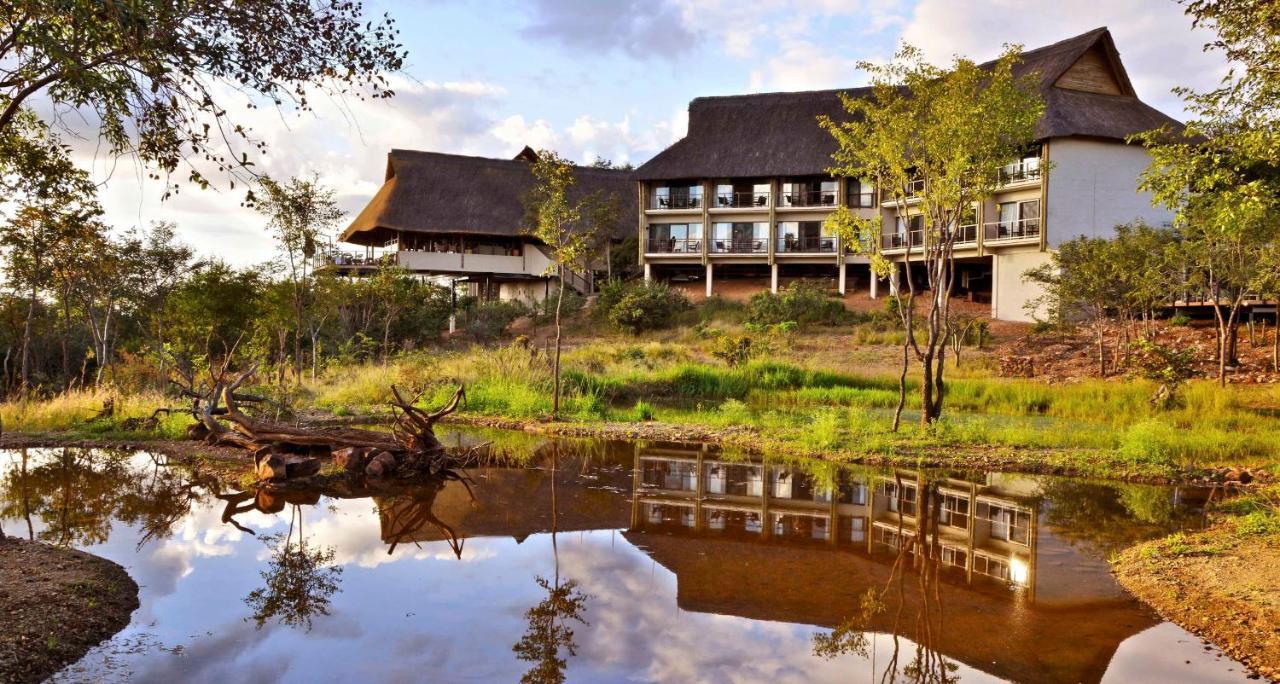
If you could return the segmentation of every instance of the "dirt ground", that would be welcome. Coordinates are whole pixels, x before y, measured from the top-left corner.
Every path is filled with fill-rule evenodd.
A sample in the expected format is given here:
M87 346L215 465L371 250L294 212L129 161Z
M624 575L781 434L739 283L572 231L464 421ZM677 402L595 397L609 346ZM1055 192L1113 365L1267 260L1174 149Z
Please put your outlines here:
M1239 539L1225 525L1187 536L1186 547L1171 553L1169 540L1149 542L1124 553L1113 567L1117 578L1128 590L1157 610L1163 617L1212 642L1265 677L1280 681L1280 564L1280 537Z
M0 632L0 681L17 683L40 682L66 665L77 660L92 647L124 628L138 605L138 587L120 565L84 552L56 547L37 542L9 538L0 542L0 612L4 627Z
M1008 340L997 348L1004 374L1039 378L1052 382L1065 382L1088 377L1099 377L1096 340L1091 331L1078 330L1070 334L1055 332L1040 334L998 335ZM1153 324L1156 342L1177 349L1193 349L1196 376L1206 378L1217 378L1216 330L1211 322L1199 321L1190 326L1173 326L1161 321ZM1241 327L1238 345L1239 366L1228 368L1227 382L1239 384L1280 382L1280 375L1272 369L1272 353L1273 329L1255 331L1252 339L1247 328ZM1109 367L1121 364L1120 372L1108 375L1124 376L1123 351L1114 343L1107 343L1105 352ZM1109 340L1121 340L1124 331L1114 327L1104 336Z

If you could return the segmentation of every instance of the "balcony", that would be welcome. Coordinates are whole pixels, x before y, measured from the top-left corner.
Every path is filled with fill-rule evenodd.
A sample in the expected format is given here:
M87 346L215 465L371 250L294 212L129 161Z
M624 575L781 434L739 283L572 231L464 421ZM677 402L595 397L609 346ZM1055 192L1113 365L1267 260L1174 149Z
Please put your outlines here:
M1028 158L1012 164L1005 165L999 168L998 173L999 181L1002 186L1015 185L1040 181L1042 171L1039 158Z
M836 207L836 192L832 190L812 190L810 191L800 191L785 193L780 196L780 208L807 208Z
M659 195L651 197L647 209L654 210L694 210L702 208L703 204L701 195L695 195L678 194L674 195Z
M716 239L711 242L711 252L715 254L767 254L767 239Z
M909 202L918 198L924 191L926 182L922 179L915 179L909 183L906 189L905 199ZM897 200L892 191L886 189L881 192L881 204L888 203L893 205Z
M752 209L765 209L769 207L770 199L770 191L733 191L717 193L712 208L727 209L735 208Z
M652 239L648 241L645 249L646 253L661 254L692 255L701 255L702 238L686 238L684 239Z
M1013 220L1000 221L984 224L984 243L990 243L1015 242L1025 240L1038 239L1040 235L1040 219L1036 217Z
M777 239L776 251L780 254L809 253L836 253L838 240L835 236L812 236L808 237L794 236L784 236Z
M924 246L924 230L919 229L904 233L881 235L881 251L903 250L909 247L915 248ZM956 228L956 234L953 244L953 248L966 247L976 245L978 236L978 224L965 224Z

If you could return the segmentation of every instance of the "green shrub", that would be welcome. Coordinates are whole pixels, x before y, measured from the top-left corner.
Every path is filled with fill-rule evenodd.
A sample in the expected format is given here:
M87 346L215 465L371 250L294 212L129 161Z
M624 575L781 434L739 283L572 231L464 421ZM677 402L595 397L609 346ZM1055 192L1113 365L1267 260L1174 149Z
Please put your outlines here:
M752 324L767 326L791 322L803 327L818 325L834 326L853 321L855 316L845 308L841 301L831 297L818 285L798 280L784 288L777 294L763 291L752 296L747 305L747 321Z
M633 334L648 330L664 329L671 326L677 315L690 308L690 304L683 294L660 282L652 281L628 287L608 313L607 318L619 328Z
M532 312L536 324L543 325L554 321L559 293L554 291L540 302L534 305ZM572 289L566 288L560 308L562 320L572 317L585 306L585 297Z
M697 311L700 322L705 323L716 320L733 323L742 322L747 316L747 306L737 301L726 299L719 295L713 295L697 306Z
M737 367L768 351L768 344L747 335L735 336L721 336L711 350L712 356L722 360L730 367Z
M517 302L494 301L475 304L468 311L464 329L479 341L491 341L501 336L510 324L525 313L525 308Z
M1169 324L1174 326L1185 327L1190 326L1192 322L1192 319L1184 313L1179 312L1169 318Z
M1234 520L1236 531L1240 536L1266 536L1280 534L1280 517L1274 509L1266 508L1251 512Z
M607 321L610 313L626 293L629 285L618 279L610 279L598 288L596 302L592 312L592 317L601 321Z

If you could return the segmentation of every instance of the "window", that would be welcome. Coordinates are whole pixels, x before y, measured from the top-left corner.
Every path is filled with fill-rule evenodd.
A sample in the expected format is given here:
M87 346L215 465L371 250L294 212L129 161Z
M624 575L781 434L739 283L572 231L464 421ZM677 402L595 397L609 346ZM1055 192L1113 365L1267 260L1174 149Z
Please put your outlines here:
M1016 239L1026 237L1033 237L1039 235L1040 203L1038 199L1018 202L1005 202L998 205L999 222L993 225L989 224L987 235L988 239Z
M712 224L713 234L711 246L711 251L718 253L762 253L767 252L767 222L737 222L733 223L723 222Z
M778 238L777 251L791 253L801 252L806 253L816 253L835 252L837 238L824 232L823 221L805 221L801 222L789 221L778 223Z
M960 529L968 529L969 517L969 498L949 493L945 493L942 498L939 519L941 524Z
M1006 541L1026 546L1030 545L1031 512L1027 510L983 501L979 501L976 507L976 519L989 522L989 538L997 540Z
M946 565L962 568L965 568L967 564L967 553L965 550L952 547L943 547L941 550L941 562Z
M854 517L849 519L850 524L849 528L850 530L849 541L858 542L865 541L865 519L860 517Z
M881 486L881 494L887 498L888 510L895 512L901 511L904 515L914 516L916 512L916 503L917 493L915 485L903 485L900 493L896 482L883 482Z
M871 208L875 206L875 191L874 184L868 179L848 179L846 183L846 204L851 208Z
M702 223L679 223L677 224L650 224L648 231L648 244L646 251L653 253L700 253L701 249Z

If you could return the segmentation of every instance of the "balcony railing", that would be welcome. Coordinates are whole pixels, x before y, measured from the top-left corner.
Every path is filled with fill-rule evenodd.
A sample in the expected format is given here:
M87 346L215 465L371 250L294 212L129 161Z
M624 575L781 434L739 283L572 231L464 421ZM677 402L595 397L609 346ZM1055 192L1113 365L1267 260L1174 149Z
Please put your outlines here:
M1040 219L1036 217L1016 220L999 221L985 224L985 230L984 241L989 242L995 242L1017 240L1039 237L1040 233Z
M762 238L760 239L742 239L738 240L726 239L714 239L710 245L712 253L767 253L767 240Z
M836 192L832 190L826 191L800 191L781 194L780 200L782 207L834 207L836 203Z
M838 240L836 237L829 236L809 237L787 236L777 238L777 253L835 253Z
M645 252L652 253L691 254L701 254L702 239L698 238L692 239L649 239Z
M770 193L766 191L761 192L745 191L717 193L714 207L719 208L768 208L770 200Z
M999 170L999 179L1002 184L1010 184L1039 179L1041 175L1041 167L1038 159L1032 159L1002 166Z
M386 264L392 264L396 262L396 253L372 255L342 252L331 252L316 255L313 259L313 265L318 268L331 266L350 267L375 267Z
M669 196L655 196L651 197L649 209L665 210L682 209L698 209L702 207L702 199L701 195L673 195Z
M921 228L905 233L886 234L881 236L881 246L882 250L901 249L908 247L921 247L924 243L924 232ZM978 224L966 224L956 228L956 235L952 246L972 244L977 242L978 232Z

